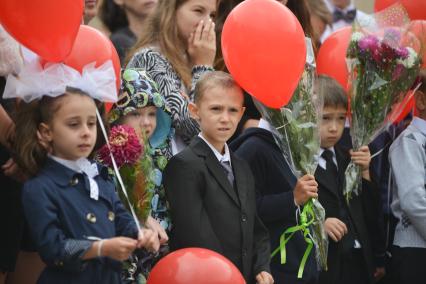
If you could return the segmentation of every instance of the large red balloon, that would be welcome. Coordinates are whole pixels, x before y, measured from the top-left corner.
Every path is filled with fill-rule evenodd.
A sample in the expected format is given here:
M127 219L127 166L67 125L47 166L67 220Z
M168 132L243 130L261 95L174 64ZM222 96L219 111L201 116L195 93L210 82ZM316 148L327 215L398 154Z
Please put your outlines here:
M75 43L69 56L64 59L63 63L81 72L82 72L83 67L90 63L95 62L97 68L108 60L112 60L116 77L117 90L120 88L120 61L116 50L110 40L103 34L99 31L89 26L81 25L76 38Z
M186 248L171 253L163 258L155 265L150 274L148 279L147 284L193 284L244 284L246 283L242 275L233 263L221 255L213 251L200 248Z
M0 22L9 33L19 42L46 60L53 62L58 62L64 59L70 53L82 19L83 11L83 0L0 0Z
M401 3L407 11L409 16L411 20L426 20L426 1L424 0L376 0L374 8L375 12L377 12L389 7L390 6L397 3Z
M335 32L328 37L321 46L317 56L317 72L319 75L323 74L332 77L340 83L344 89L348 90L348 70L346 62L346 55L350 40L352 31L352 27L345 27Z
M274 0L246 0L235 7L228 16L224 24L222 35L222 48L224 60L228 69L238 83L250 94L267 106L277 108L287 104L291 98L303 72L306 59L306 48L304 32L296 17L285 6Z

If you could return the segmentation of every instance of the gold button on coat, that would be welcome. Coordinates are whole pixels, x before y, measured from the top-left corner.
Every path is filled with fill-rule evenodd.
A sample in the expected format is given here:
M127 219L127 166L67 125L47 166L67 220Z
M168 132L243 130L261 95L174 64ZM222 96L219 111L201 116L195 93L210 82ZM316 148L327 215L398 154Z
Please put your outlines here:
M110 211L108 213L108 218L112 223L115 219L115 215L114 212Z
M89 222L94 223L96 223L96 216L92 213L88 213L86 216L86 218Z
M76 186L78 183L78 179L79 178L75 177L71 179L69 183L70 186Z

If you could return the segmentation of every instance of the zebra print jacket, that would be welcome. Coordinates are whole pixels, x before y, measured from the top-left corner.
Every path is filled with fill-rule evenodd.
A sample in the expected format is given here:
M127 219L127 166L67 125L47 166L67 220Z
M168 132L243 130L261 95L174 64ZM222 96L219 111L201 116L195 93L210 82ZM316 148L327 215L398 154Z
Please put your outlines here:
M153 80L158 84L160 92L164 97L171 111L173 126L176 132L176 135L181 137L186 144L188 145L192 138L200 132L198 123L190 117L188 106L189 102L193 100L193 91L196 83L201 76L206 72L215 70L211 67L198 65L192 68L192 80L191 89L189 94L181 79L170 63L159 51L157 47L147 47L139 50L132 58L129 62L126 68L140 68L145 69Z

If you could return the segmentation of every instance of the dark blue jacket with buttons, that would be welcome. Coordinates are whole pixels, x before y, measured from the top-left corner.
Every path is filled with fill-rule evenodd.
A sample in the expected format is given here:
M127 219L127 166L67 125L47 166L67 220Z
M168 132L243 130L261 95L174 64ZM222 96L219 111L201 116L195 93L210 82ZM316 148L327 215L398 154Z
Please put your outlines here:
M22 195L24 212L29 224L32 236L42 259L47 265L37 283L121 283L120 278L121 263L106 257L97 258L85 261L81 258L91 246L94 239L105 239L120 236L136 238L138 233L136 225L132 218L119 199L114 189L114 185L109 178L106 168L99 168L100 174L94 178L99 188L99 200L90 199L90 189L88 177L84 174L76 172L49 158L47 163L37 176L25 183Z

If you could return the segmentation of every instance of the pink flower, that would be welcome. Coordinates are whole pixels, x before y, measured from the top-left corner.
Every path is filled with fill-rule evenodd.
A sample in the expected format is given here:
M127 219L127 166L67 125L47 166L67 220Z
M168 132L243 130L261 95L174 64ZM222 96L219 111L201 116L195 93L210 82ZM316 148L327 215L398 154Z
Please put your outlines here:
M109 141L110 147L118 168L120 168L124 165L134 165L139 159L143 152L143 146L140 144L139 139L135 131L132 127L125 125L119 125L112 128L110 134ZM98 152L98 156L102 163L109 167L112 167L112 163L110 155L110 151L108 145L104 145Z
M376 53L379 48L379 42L378 38L372 35L368 35L359 40L358 45L362 52L367 52Z

